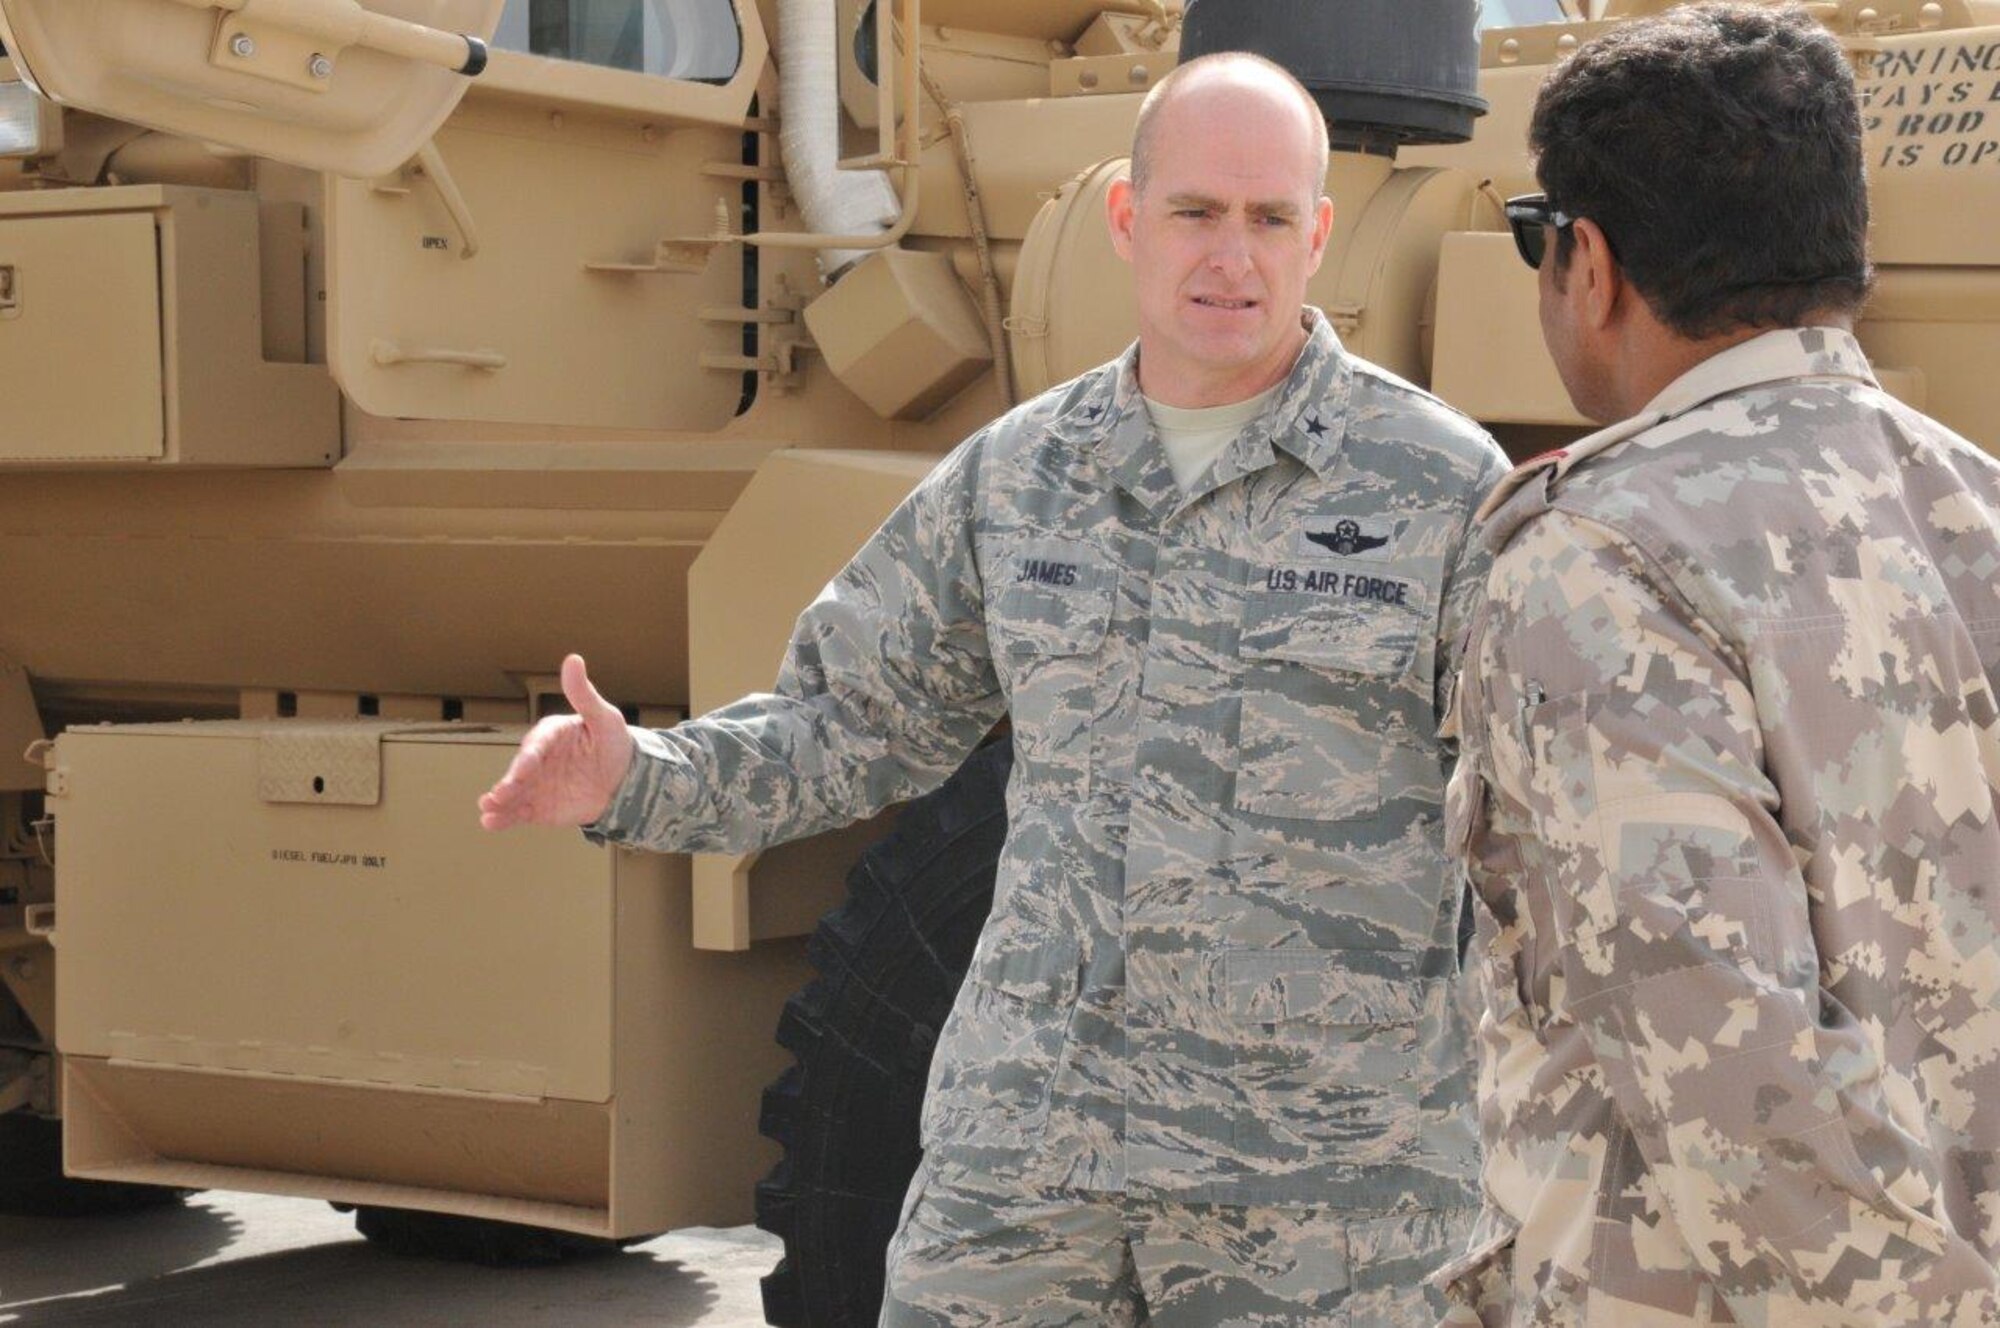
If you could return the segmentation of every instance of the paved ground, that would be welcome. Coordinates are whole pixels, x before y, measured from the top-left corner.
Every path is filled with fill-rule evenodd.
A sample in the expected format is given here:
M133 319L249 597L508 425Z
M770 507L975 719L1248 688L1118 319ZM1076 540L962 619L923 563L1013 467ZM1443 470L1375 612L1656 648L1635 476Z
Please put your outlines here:
M318 1202L211 1191L178 1207L116 1218L64 1220L0 1218L0 1326L38 1328L44 1325L200 1325L204 1328L271 1328L275 1325L393 1325L397 1328L554 1325L573 1328L644 1324L665 1328L763 1328L757 1282L779 1256L777 1240L752 1228L679 1231L611 1257L551 1268L500 1270L399 1258L378 1252L355 1235L351 1219Z

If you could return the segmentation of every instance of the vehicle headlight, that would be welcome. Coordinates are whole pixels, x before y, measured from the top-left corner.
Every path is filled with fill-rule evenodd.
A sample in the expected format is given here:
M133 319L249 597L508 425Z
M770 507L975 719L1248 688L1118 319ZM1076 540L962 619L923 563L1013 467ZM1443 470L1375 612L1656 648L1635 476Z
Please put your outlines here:
M58 110L23 81L0 82L0 157L36 157L54 152L60 147Z

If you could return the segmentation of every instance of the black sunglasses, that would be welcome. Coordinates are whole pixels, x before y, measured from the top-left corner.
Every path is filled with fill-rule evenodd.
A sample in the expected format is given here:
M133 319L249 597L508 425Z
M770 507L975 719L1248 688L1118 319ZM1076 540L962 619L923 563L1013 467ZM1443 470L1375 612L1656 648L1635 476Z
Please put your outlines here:
M1576 219L1552 205L1546 194L1535 193L1512 197L1505 201L1504 212L1521 258L1533 269L1539 269L1545 256L1547 245L1547 226L1559 230L1573 225Z

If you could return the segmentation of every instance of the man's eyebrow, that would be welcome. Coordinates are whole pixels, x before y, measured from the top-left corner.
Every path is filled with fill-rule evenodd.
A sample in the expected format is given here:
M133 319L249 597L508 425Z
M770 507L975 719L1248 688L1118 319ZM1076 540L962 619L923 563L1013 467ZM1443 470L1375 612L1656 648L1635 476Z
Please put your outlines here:
M1176 193L1168 196L1166 200L1168 207L1173 210L1196 208L1208 211L1225 213L1230 210L1229 204L1215 197L1193 193ZM1273 216L1285 218L1295 218L1300 215L1300 209L1295 202L1288 200L1253 201L1245 205L1245 211L1254 216Z

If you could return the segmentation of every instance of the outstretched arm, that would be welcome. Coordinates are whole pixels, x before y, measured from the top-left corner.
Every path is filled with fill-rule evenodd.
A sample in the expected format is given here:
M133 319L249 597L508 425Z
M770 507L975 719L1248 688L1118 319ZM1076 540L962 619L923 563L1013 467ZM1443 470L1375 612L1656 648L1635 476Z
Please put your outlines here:
M514 766L482 803L482 822L497 827L532 819L542 823L587 824L594 837L666 851L743 852L846 824L942 783L1001 715L1004 703L986 645L983 586L973 540L980 437L976 436L937 467L800 617L773 692L755 695L667 730L627 729L601 697L571 695L579 715L545 722L530 733Z

